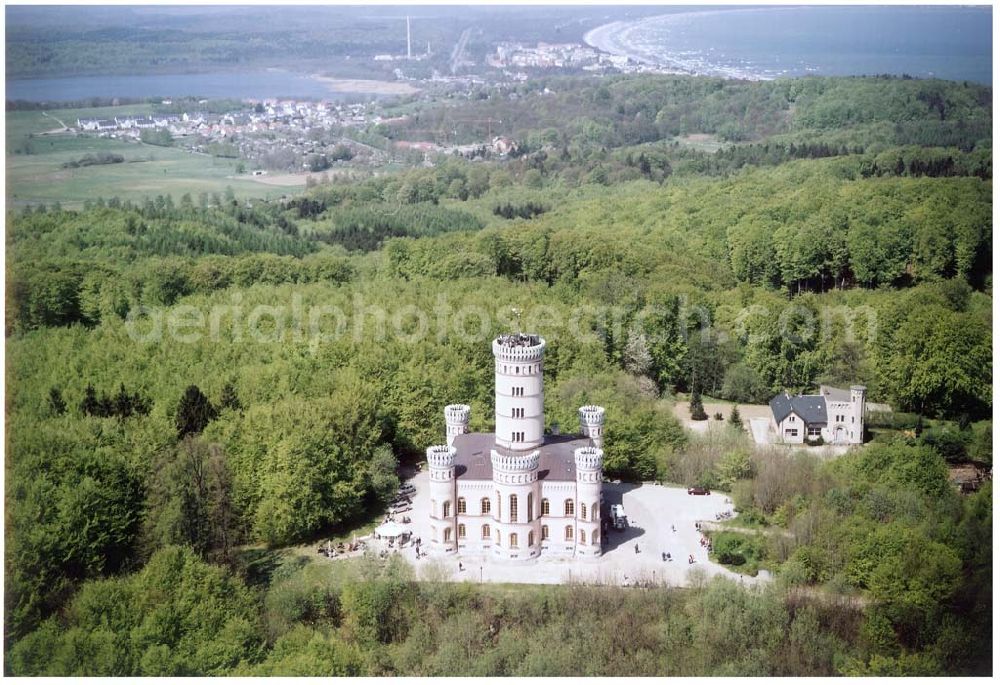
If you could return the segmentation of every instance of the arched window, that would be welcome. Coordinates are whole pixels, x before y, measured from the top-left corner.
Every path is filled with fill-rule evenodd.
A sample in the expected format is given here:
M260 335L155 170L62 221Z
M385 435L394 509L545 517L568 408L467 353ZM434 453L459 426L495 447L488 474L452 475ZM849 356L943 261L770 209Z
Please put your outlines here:
M459 524L458 527L458 538L463 539L466 537L466 528L464 524Z
M581 529L580 532L580 543L585 545L587 540L586 531Z
M595 522L599 520L599 507L597 503L593 503L591 509L591 520Z
M445 501L443 504L443 517L448 518L451 512L450 501Z
M491 509L489 497L485 497L481 499L481 514L489 514Z
M534 533L533 531L529 531L528 536L528 546L530 547L534 546Z
M580 519L586 521L587 519L587 505L581 502L580 507Z
M541 516L548 516L550 513L550 504L548 498L543 498L541 505Z
M534 518L533 511L533 493L529 493L527 497L527 521L531 522Z
M466 502L465 498L460 497L457 501L457 514L466 514Z
M513 494L509 495L510 515L510 522L518 522L518 507L517 496Z
M595 546L599 544L599 532L596 528L592 533L592 544L595 545Z
M541 528L541 540L547 540L549 537L549 529L547 525L543 525Z
M518 548L518 539L516 533L511 533L509 537L509 544L510 548Z
M443 534L443 541L446 543L451 541L451 529L452 528L448 527L444 529Z
M574 516L574 503L572 499L567 499L564 503L564 516Z
M573 540L573 526L565 526L565 538L568 542Z
M490 537L490 525L486 524L482 526L481 532L481 536L483 540L488 540Z

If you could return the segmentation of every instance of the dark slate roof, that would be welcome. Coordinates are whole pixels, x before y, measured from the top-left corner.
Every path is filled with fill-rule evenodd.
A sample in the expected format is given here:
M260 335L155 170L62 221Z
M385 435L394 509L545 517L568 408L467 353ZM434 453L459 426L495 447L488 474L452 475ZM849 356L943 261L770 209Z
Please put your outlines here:
M491 433L468 433L455 436L453 445L456 449L456 477L461 480L492 480L491 450L496 447L495 435ZM567 435L554 436L549 434L540 448L539 469L539 479L554 481L572 481L576 480L574 452L577 448L592 445L591 440L586 437Z
M776 423L780 422L793 412L801 418L806 424L827 424L827 414L825 397L821 395L791 396L785 392L772 398L769 404Z

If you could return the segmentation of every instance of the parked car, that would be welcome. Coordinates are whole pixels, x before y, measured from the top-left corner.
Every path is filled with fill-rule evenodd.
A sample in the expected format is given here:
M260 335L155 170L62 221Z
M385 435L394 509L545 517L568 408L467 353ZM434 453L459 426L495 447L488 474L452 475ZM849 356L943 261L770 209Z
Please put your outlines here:
M689 487L687 491L688 495L709 495L711 494L709 489L700 487Z

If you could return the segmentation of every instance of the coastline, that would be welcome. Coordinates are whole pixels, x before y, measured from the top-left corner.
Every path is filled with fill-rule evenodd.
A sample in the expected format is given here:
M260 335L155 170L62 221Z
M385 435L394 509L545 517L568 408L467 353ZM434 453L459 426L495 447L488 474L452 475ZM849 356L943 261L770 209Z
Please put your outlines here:
M353 93L383 95L406 95L415 93L421 90L410 83L361 79L345 79L312 74L309 78L321 83L332 92L339 93Z
M610 54L625 57L640 64L668 69L673 73L696 76L705 76L747 80L773 80L774 76L746 70L705 63L697 60L687 59L669 51L647 53L628 41L629 34L646 25L658 23L674 23L680 20L725 14L766 11L786 9L798 9L796 5L762 8L738 8L714 10L703 10L656 15L632 21L615 21L597 27L584 34L583 41L592 48Z

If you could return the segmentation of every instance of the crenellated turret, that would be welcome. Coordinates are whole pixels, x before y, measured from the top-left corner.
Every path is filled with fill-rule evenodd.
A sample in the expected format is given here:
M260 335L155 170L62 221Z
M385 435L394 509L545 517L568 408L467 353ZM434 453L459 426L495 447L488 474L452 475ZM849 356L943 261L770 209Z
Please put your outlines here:
M599 448L603 448L603 436L605 416L605 408L595 405L586 405L579 408L580 429L580 433L585 436L590 438L595 446Z
M601 510L603 449L592 446L575 449L574 456L576 470L577 492L577 529L576 552L578 557L594 558L601 554Z
M853 385L850 387L851 409L852 414L849 437L851 443L856 444L861 444L864 439L864 430L866 398L866 387L862 385Z
M440 552L452 552L457 550L457 508L455 467L456 449L449 445L437 445L427 448L426 454L429 471L431 507L431 544Z
M499 336L491 343L495 360L495 441L499 446L514 450L531 450L541 446L544 439L543 372L543 357L546 344L544 339L536 335L510 334Z
M446 424L446 439L449 446L453 444L455 436L468 433L471 411L470 406L462 404L453 404L445 407L444 412Z

